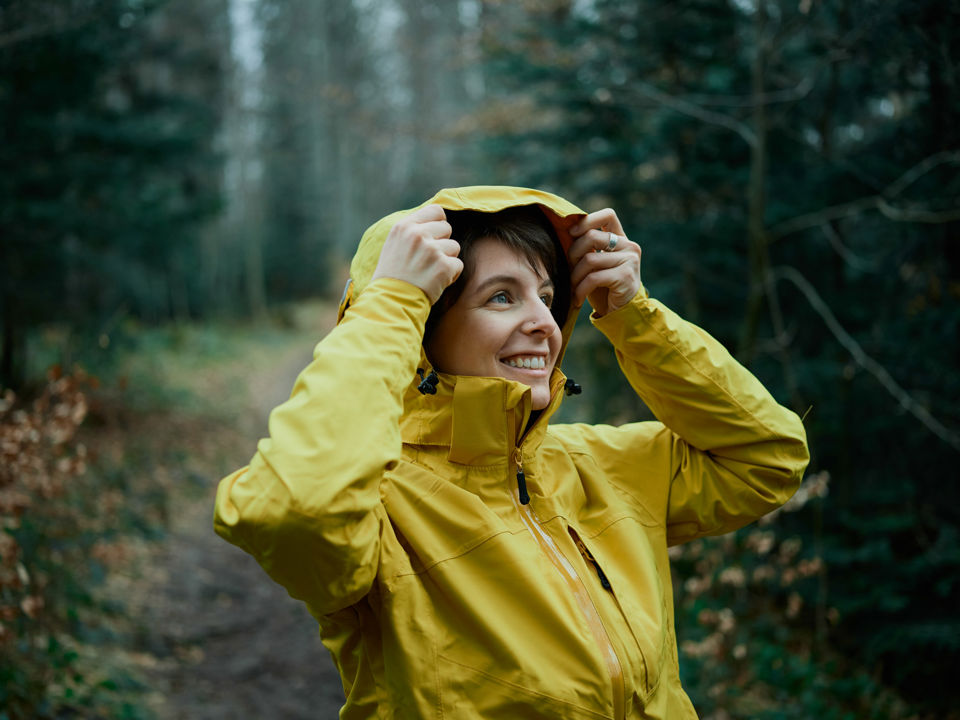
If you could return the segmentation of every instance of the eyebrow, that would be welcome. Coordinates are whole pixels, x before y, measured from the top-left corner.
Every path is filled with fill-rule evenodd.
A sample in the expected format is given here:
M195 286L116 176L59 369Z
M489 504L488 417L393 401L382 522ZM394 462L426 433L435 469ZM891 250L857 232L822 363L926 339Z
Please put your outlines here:
M483 291L490 286L501 284L508 284L515 285L521 282L519 278L513 275L505 274L499 274L491 277L480 283L474 291L478 293ZM548 287L555 290L555 285L550 277L546 276L538 288L541 289Z

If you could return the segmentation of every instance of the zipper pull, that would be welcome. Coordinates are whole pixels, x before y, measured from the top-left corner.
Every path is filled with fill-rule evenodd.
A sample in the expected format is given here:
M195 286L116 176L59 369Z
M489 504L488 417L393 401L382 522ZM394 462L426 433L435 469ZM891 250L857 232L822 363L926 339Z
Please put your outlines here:
M520 503L524 505L529 504L530 500L526 484L525 475L521 467L518 466L517 473L516 473Z
M518 446L514 454L514 459L517 465L516 477L518 488L519 500L522 505L526 505L530 503L530 499L526 483L525 475L522 468L522 454Z
M608 579L605 574L596 561L594 561L594 566L598 574L599 579L600 583L604 590L608 591L612 591L612 587Z

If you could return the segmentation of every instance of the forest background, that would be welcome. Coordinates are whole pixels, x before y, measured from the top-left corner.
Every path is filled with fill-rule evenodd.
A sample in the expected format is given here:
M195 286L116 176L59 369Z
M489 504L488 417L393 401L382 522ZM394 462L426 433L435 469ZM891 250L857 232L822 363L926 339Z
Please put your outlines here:
M268 339L312 298L338 299L352 250L365 227L386 213L420 203L441 187L499 183L545 188L590 209L612 206L644 252L644 280L654 295L721 340L784 403L804 416L813 458L804 487L784 513L732 535L673 550L682 677L702 716L713 718L958 718L955 674L960 662L960 477L960 3L955 0L528 0L1 0L0 10L0 386L0 600L0 717L147 717L142 677L86 672L84 648L137 643L137 634L105 633L99 617L127 612L96 591L135 560L109 551L137 538L163 543L169 496L186 492L176 473L160 482L151 455L114 462L88 449L145 408L191 402L164 394L158 375L128 375L138 357L176 357L239 335ZM569 354L567 369L586 389L564 406L564 419L619 422L649 414L620 379L604 340L584 327Z

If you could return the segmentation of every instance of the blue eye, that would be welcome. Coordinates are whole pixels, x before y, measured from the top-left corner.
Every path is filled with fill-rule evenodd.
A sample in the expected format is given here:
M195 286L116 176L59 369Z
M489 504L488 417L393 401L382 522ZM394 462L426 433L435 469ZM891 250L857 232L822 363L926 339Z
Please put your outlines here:
M545 294L540 296L540 298L545 305L549 308L552 307L553 299L553 294Z
M497 304L505 304L509 302L509 299L505 291L500 291L495 294L490 298L489 302Z

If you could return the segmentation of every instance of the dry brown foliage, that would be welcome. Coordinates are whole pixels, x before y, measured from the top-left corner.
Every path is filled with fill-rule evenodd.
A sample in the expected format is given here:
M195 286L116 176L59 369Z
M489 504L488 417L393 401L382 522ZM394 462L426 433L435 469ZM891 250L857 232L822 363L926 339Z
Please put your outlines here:
M40 395L30 403L23 403L8 389L0 399L0 646L13 639L18 618L38 619L46 605L44 595L45 579L40 575L35 576L24 562L16 534L24 515L41 505L48 505L61 497L74 479L85 473L87 452L83 444L75 441L77 430L87 414L88 404L83 388L96 382L80 370L65 375L57 365L48 372L47 383Z

